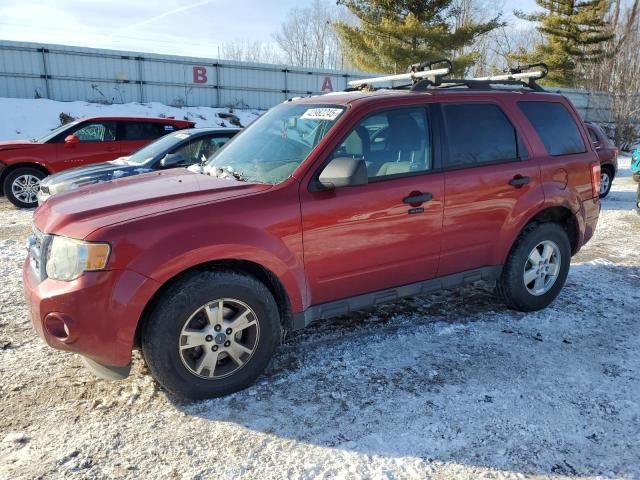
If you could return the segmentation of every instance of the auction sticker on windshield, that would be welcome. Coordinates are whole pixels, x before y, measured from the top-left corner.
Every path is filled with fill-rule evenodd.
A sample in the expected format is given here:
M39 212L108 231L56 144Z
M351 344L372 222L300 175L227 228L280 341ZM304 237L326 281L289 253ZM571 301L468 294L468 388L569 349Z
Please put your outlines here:
M303 115L299 118L304 119L327 120L334 120L342 113L343 109L337 108L313 108L305 111Z

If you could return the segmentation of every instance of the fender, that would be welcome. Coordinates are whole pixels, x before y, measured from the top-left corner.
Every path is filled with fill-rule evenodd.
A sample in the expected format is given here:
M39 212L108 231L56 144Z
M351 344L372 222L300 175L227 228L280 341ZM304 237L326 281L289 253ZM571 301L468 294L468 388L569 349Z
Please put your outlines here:
M563 208L570 212L576 220L578 228L578 246L582 245L584 236L585 225L584 216L579 214L580 211L585 211L579 198L573 198L579 202L578 206L566 197L547 198L541 205L537 205L535 209L529 209L518 216L517 220L512 227L507 230L508 234L503 235L501 239L500 245L495 251L499 258L500 265L505 263L513 245L524 228L538 215L542 212L548 209L558 207Z
M171 215L162 215L103 228L91 233L89 240L109 239L112 249L112 255L109 261L110 269L128 269L156 281L159 287L179 274L199 265L222 260L238 260L256 263L271 272L279 279L288 295L293 313L301 312L306 306L306 282L302 257L302 236L298 220L292 226L292 233L286 236L270 234L269 228L226 222L212 222L203 226L200 216L200 226L196 229L191 219L196 217L184 214L179 221ZM168 223L157 221L165 218Z

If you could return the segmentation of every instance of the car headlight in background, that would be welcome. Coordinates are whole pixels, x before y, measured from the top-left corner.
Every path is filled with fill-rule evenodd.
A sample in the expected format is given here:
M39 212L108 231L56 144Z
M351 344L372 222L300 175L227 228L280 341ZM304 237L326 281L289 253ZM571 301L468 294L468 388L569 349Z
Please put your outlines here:
M102 243L87 242L61 236L54 236L49 246L46 263L46 273L48 277L54 280L69 281L74 280L87 271L103 270L106 266L110 252L110 244Z

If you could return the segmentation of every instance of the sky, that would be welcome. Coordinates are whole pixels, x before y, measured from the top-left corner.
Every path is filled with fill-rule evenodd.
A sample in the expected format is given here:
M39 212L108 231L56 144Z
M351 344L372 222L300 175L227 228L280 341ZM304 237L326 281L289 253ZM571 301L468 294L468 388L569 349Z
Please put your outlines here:
M238 40L272 42L272 34L277 31L290 10L308 5L312 0L155 0L151 1L121 0L54 0L44 1L22 0L0 0L0 39L74 45L90 47L207 57L218 57L219 49L226 43ZM515 8L527 11L536 8L533 0L498 0L486 3L490 5L504 4L505 20L514 21L511 13ZM336 0L322 0L334 5Z

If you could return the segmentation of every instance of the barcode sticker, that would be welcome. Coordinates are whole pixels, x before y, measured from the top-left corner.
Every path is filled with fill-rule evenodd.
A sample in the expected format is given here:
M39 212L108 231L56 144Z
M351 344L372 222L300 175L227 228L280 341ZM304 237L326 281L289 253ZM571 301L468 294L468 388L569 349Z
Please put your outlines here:
M334 120L341 114L343 110L339 108L313 108L305 111L304 114L299 118L303 119L324 120Z

